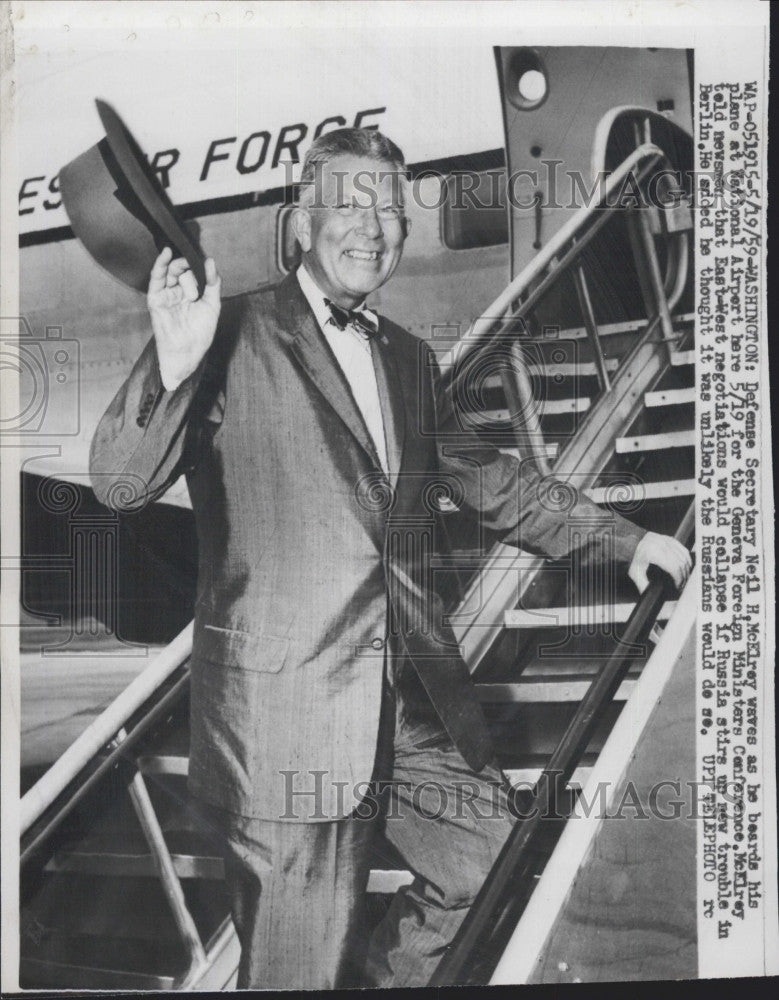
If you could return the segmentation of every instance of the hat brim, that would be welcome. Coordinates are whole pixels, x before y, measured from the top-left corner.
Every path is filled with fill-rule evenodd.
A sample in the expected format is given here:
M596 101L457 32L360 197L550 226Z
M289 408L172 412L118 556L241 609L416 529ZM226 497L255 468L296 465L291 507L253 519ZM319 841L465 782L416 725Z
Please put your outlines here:
M116 112L104 101L97 99L96 106L106 133L106 137L60 170L60 187L63 203L75 234L98 263L121 281L143 292L148 287L149 273L156 257L164 246L170 246L175 257L185 257L196 279L201 294L205 284L204 253L176 216L175 210L148 165L140 148Z

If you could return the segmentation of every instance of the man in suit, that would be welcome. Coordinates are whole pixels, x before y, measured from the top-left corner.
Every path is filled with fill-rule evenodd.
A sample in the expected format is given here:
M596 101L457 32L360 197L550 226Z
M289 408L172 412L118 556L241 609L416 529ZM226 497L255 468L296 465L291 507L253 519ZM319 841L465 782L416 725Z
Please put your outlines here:
M97 428L90 458L96 492L103 501L130 509L158 496L185 471L199 537L199 570L192 658L190 788L209 805L225 841L226 869L242 951L238 986L324 988L340 984L359 947L360 907L369 871L370 848L380 822L416 878L399 892L367 948L367 980L382 985L423 985L452 938L511 828L505 784L494 757L487 726L434 585L430 555L443 544L442 492L509 543L557 558L572 554L567 518L539 501L537 474L468 435L455 444L441 435L439 387L434 357L425 344L366 307L365 298L389 279L399 263L408 230L404 209L404 158L394 143L374 130L340 129L316 139L306 159L293 226L303 254L303 265L276 288L221 303L215 262L208 260L202 298L187 264L163 250L152 271L148 301L154 335ZM658 564L682 584L691 565L685 548L580 500L575 510L599 523L581 557L617 559L643 587L649 562ZM370 790L389 780L383 798Z

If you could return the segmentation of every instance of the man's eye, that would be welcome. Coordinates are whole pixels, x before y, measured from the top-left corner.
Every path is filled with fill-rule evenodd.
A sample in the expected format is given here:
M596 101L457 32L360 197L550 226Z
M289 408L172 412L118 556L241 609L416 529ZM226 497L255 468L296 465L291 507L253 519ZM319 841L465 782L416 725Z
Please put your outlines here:
M398 207L392 206L383 206L377 210L382 217L395 219L401 217L401 211Z

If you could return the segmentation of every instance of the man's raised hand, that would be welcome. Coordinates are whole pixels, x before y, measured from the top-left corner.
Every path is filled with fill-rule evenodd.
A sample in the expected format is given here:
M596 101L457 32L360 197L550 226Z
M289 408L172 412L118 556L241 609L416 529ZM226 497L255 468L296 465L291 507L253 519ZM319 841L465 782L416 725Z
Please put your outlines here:
M641 593L645 590L649 582L647 572L649 565L656 565L671 576L677 589L681 591L687 580L692 568L692 558L686 547L670 536L648 531L639 542L627 573Z
M156 260L151 272L147 300L156 345L161 378L166 390L173 390L194 372L213 341L221 306L220 295L221 280L217 272L215 262L210 257L205 260L206 283L202 296L198 298L197 282L185 258L172 259L172 251L167 246Z

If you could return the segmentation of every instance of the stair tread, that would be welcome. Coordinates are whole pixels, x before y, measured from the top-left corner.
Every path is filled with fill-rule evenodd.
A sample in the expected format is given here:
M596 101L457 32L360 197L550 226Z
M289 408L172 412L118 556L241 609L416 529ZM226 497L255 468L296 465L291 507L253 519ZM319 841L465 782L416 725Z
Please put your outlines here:
M541 378L597 378L598 372L596 364L591 361L569 362L555 362L551 361L544 363L530 363L526 365L529 375ZM502 388L502 379L500 375L494 375L484 379L483 386L488 389ZM620 363L618 358L609 358L605 360L606 369L611 372L616 371Z
M488 681L477 681L477 683L511 683L527 680L535 682L549 678L572 679L584 679L593 677L601 670L608 659L608 653L603 653L597 657L580 655L577 650L576 655L556 656L543 656L526 663L517 677L515 668L511 675L504 678L492 678ZM638 663L630 666L630 674L638 675L642 668Z
M544 768L539 765L535 766L516 768L507 768L504 773L510 784L515 787L521 784L526 785L535 785L540 778ZM592 771L592 766L580 766L575 769L568 784L570 786L583 786Z
M545 344L568 340L585 339L589 336L584 326L555 331L554 336L534 336L521 338L521 343L538 343ZM628 321L598 325L599 336L610 336L628 333L636 333L646 328L647 324L647 319ZM678 332L678 328L694 323L695 313L683 313L671 316L673 328Z
M148 754L140 756L137 761L139 769L144 775L159 774L184 777L188 776L189 764L189 755L184 753L159 753L155 754Z
M563 414L587 412L591 405L591 397L567 397L559 399L536 399L537 407L536 411L539 418ZM497 409L479 411L479 416L491 422L508 422L510 418L509 410L505 408L495 408Z
M594 677L585 678L558 678L541 681L490 683L476 683L477 696L482 703L509 704L536 704L546 702L580 702L593 682ZM615 701L626 701L634 688L636 682L633 677L623 681L614 697Z
M158 874L151 852L91 851L82 851L76 850L59 852L52 857L45 867L46 871L57 872L86 873L114 877L145 877L156 878ZM224 877L223 860L219 855L171 853L171 859L179 878L195 878L220 879Z
M675 405L694 404L696 399L696 391L695 387L683 387L681 388L674 388L662 389L646 392L644 395L644 405L650 408Z
M689 365L694 365L696 360L696 352L693 350L678 350L670 353L670 362L673 367L679 367Z
M86 934L72 933L46 927L35 945L28 932L22 940L22 961L38 963L61 967L129 975L165 976L171 979L185 971L187 959L183 946L165 937L143 939L119 936L106 937Z
M51 872L100 875L106 877L157 877L151 853L139 854L127 854L111 852L96 853L74 851L57 853L44 869ZM211 880L224 880L224 864L221 856L201 856L172 855L174 867L180 878L203 878ZM408 870L383 867L373 867L370 873L367 891L381 893L393 892L402 885L409 884L413 879Z
M141 829L137 825L102 824L62 845L62 850L86 853L137 854L148 853L148 843ZM173 853L185 854L212 853L216 834L209 830L199 816L188 815L182 810L178 815L169 817L162 827L168 849Z
M635 603L611 603L611 604L568 606L528 610L524 609L516 609L505 612L504 621L506 628L547 628L568 627L572 625L585 627L596 624L626 622L634 610ZM671 617L676 606L676 601L665 601L657 616L658 620L665 620Z
M173 990L176 982L176 977L133 971L119 970L21 956L20 961L20 983L23 989L72 989L152 991Z
M516 447L498 447L498 451L502 453L518 459L529 457L530 453L530 448L521 450ZM544 444L544 449L547 457L551 459L556 459L559 449L559 444L556 442Z
M626 481L615 480L610 484L602 486L596 486L586 490L587 495L597 504L609 503L616 506L648 500L654 500L685 496L691 496L695 494L696 482L694 478L653 481L632 484Z
M408 869L371 869L366 890L369 893L393 893L402 886L411 884L414 880L413 874Z
M666 431L653 434L620 436L616 439L615 448L617 454L625 454L639 451L660 450L682 447L694 447L696 440L696 432L693 428L688 430Z

